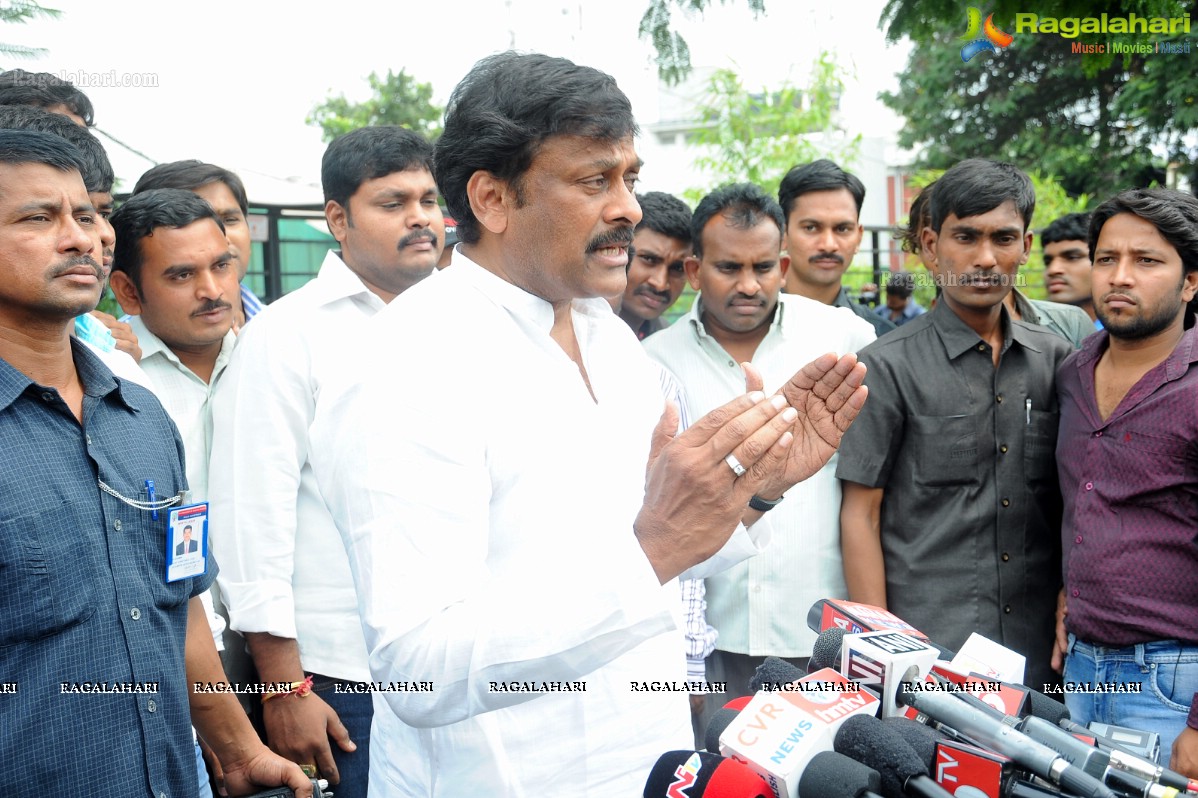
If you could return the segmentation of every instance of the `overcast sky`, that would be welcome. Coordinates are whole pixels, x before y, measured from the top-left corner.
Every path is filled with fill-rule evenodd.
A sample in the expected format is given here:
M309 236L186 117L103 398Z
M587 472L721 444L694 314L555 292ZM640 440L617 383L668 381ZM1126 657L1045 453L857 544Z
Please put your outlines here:
M97 127L158 162L194 157L240 171L319 186L319 161L324 149L318 129L304 124L306 113L331 92L364 99L368 72L402 69L434 87L434 99L442 105L456 83L480 57L512 47L562 56L612 73L629 96L642 127L658 118L658 87L650 46L635 36L645 0L460 0L444 3L340 1L323 5L328 12L311 15L300 4L271 2L184 5L143 0L101 3L78 0L44 0L42 4L63 10L60 19L0 27L0 41L48 48L46 57L27 61L7 60L0 65L73 76L94 102ZM767 16L754 20L743 0L732 0L725 6L716 5L702 16L676 16L679 30L688 38L696 66L735 66L753 87L773 86L786 77L801 83L819 49L828 49L854 74L841 105L849 132L893 136L900 123L876 98L880 90L894 87L911 45L887 47L876 23L884 0L815 5L787 0L766 0ZM103 139L126 190L150 164ZM89 76L114 72L118 77L150 75L157 87L82 86ZM652 162L643 175L651 182Z

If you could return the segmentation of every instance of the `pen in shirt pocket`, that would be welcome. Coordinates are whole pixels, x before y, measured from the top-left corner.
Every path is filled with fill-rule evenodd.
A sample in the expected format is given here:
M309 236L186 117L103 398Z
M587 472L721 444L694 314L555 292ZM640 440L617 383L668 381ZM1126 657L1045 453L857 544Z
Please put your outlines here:
M147 479L144 484L148 495L148 500L151 507L151 516L152 520L157 521L159 517L157 509L153 508L156 502L156 497L155 484L153 480Z
M1032 402L1030 398L1025 400L1025 411L1026 417L1025 424L1030 426L1030 417L1032 405Z

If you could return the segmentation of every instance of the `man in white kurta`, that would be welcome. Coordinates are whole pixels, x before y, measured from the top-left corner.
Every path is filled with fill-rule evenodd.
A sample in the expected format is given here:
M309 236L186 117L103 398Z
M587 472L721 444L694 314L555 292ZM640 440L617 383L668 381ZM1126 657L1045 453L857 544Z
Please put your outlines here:
M561 59L505 53L482 60L453 94L436 155L436 176L462 239L449 270L410 289L366 324L357 355L323 393L310 434L315 474L349 553L376 691L370 779L372 796L637 795L658 755L691 741L686 692L654 689L654 683L677 685L684 663L676 576L716 553L740 560L752 547L743 531L729 539L754 490L780 469L804 478L823 464L864 398L852 359L812 364L781 396L743 395L672 440L677 413L663 414L658 372L603 298L621 292L632 231L641 214L633 193L640 162L633 148L631 108L610 77ZM816 415L826 422L818 434L801 422Z

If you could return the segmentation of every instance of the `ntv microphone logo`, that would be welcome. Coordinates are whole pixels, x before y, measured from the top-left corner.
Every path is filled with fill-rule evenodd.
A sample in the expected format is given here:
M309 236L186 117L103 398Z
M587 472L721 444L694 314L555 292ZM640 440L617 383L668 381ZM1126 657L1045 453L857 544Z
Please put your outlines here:
M981 52L997 53L1011 44L1015 37L1001 30L994 25L993 14L986 16L984 24L982 22L982 13L980 9L971 6L968 10L968 28L966 32L961 38L968 42L962 47L960 52L963 62L968 62Z

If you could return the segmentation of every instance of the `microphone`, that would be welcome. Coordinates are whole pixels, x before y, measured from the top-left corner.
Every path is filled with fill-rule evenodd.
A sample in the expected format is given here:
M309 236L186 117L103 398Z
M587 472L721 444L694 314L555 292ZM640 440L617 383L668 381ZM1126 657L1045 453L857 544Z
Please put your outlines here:
M808 671L812 672L825 668L831 668L839 670L843 638L848 633L843 628L833 627L820 632L813 646L813 650L809 660Z
M830 628L840 628L851 634L878 631L900 632L929 643L940 651L943 659L951 659L954 653L928 641L927 636L887 610L872 605L836 599L820 599L813 604L808 613L807 622L810 629L818 633Z
M798 681L808 675L797 667L777 657L769 656L756 669L748 684L748 689L755 693L764 690L780 691L784 685Z
M957 697L913 684L919 671L913 666L903 678L897 694L898 701L955 729L1013 760L1028 770L1084 798L1114 798L1114 793L1097 779L1071 764L1057 752Z
M956 795L984 795L990 798L1059 798L1063 793L1043 786L1032 784L1021 778L1013 768L1011 760L1001 755L963 743L945 739L937 742L933 767L937 783Z
M882 717L891 717L901 714L903 710L896 704L895 697L899 682L910 668L916 669L919 679L928 674L939 655L939 651L925 640L921 640L901 632L884 631L846 635L842 640L841 669L845 675L863 684L880 686L882 701Z
M1145 779L1185 792L1198 793L1198 780L1190 779L1182 774L1160 766L1149 759L1126 750L1120 742L1065 718L1058 721L1058 725L1072 733L1095 738L1098 745L1110 754L1112 767L1131 773Z
M1091 776L1123 793L1144 798L1176 798L1178 790L1168 786L1164 786L1144 777L1120 768L1113 763L1111 753L1100 749L1078 738L1044 719L1032 715L1018 720L1002 713L970 695L960 695L961 699L971 706L1055 751L1068 762Z
M905 717L898 716L884 719L883 723L891 732L905 741L925 764L930 772L934 769L936 758L936 745L946 737L925 724Z
M774 792L762 778L741 763L711 753L677 750L661 755L653 767L645 785L643 798L775 798Z
M846 721L835 736L833 749L878 771L881 777L883 795L887 798L903 798L909 794L923 798L951 798L950 794L929 777L927 768L912 749L877 718L858 716Z
M800 779L798 788L799 798L882 798L878 792L881 788L881 776L877 771L835 751L824 751L815 756L804 771Z
M744 710L732 720L719 737L719 746L722 753L743 762L765 779L780 798L797 798L799 781L802 771L817 753L831 749L833 736L842 723L856 714L876 714L880 700L834 670L825 669L795 681L788 681L790 674L779 668L780 692L758 691Z
M705 748L709 753L721 754L719 743L720 736L727 727L738 715L740 711L725 707L715 712L710 719L705 732Z

